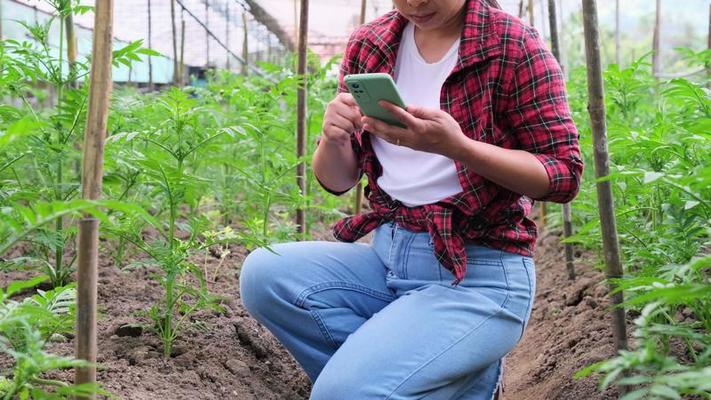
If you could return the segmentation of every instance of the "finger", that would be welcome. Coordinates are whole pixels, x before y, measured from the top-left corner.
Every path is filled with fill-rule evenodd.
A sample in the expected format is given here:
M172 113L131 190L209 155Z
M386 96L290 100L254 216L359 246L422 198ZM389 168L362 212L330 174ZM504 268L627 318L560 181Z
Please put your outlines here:
M402 143L406 141L410 134L410 131L396 126L390 125L380 120L368 117L364 117L363 121L364 123L363 128L368 131L375 133L377 136L395 144L399 138Z
M330 141L341 145L345 145L346 143L350 143L350 134L345 130L337 126L333 125L329 127L328 133L325 129L324 132L324 136Z
M361 116L359 108L355 107L350 107L343 104L334 104L334 111L339 115L349 120L353 125L357 127L361 127Z
M350 93L340 93L337 97L338 100L343 103L349 106L353 107L357 107L357 103L354 98Z
M420 121L404 109L396 105L386 101L380 100L379 105L388 111L399 121L408 127L408 128L415 129L419 127Z
M352 120L349 119L339 114L335 113L329 116L328 120L324 122L339 128L347 132L351 132L355 129L355 125Z
M442 110L438 109L424 107L418 106L407 106L407 112L416 118L428 120L433 120L441 114Z

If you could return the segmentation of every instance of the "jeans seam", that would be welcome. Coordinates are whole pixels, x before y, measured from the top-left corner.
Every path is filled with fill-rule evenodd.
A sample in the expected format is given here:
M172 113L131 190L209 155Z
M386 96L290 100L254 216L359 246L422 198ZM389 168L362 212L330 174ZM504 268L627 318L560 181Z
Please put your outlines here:
M367 287L354 283L343 281L330 281L328 282L323 282L305 289L297 296L293 303L299 307L303 307L305 301L307 297L321 291L337 288L340 289L356 291L385 301L391 301L395 299L393 295L373 290Z
M339 346L336 342L332 335L330 331L326 326L320 314L315 310L308 310L318 326L320 330L326 339L336 350Z
M499 309L495 312L465 333L445 348L440 351L409 374L392 390L385 400L389 400L397 390L418 372L424 368L442 355L482 326L487 322L502 312L510 297L507 282L507 294L503 301L499 306Z
M530 320L529 313L533 310L531 310L534 300L534 296L532 284L531 275L528 267L526 264L526 259L522 257L522 263L526 273L528 283L529 293L529 298L528 305L524 314L524 318L519 339L519 342L523 337L529 318Z
M410 235L409 239L408 239L406 244L403 246L404 250L403 259L401 265L402 268L398 268L402 279L408 279L408 275L407 266L409 262L409 258L411 251L411 246L415 239L415 235Z
M323 282L305 289L299 294L293 304L298 307L303 308L305 302L308 297L319 292L336 288L355 291L385 301L393 301L393 295L386 295L382 293L357 284L341 281L332 281L330 282ZM309 313L316 323L325 339L336 349L339 347L320 314L316 310L310 309Z

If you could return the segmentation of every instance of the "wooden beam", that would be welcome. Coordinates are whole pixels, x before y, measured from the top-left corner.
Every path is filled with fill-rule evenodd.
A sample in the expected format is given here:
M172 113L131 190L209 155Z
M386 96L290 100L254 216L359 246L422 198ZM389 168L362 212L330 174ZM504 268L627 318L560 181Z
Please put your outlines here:
M611 281L623 277L614 209L614 201L610 180L602 180L601 178L610 176L605 114L604 93L600 49L596 0L583 0L583 15L588 85L588 107L593 135L595 173L597 179L597 195L604 254L606 266L606 274L612 293L617 285ZM624 294L620 291L611 295L613 305L612 316L613 332L617 350L623 350L627 348L625 312L622 306Z
M101 196L102 186L104 145L106 134L109 105L112 87L112 77L111 72L113 28L113 0L97 0L95 4L95 18L93 36L92 59L87 118L83 151L82 194L83 199L92 200L97 199ZM77 277L77 323L76 358L92 363L90 367L75 368L75 380L77 384L96 382L96 357L97 353L96 322L98 263L98 245L99 221L85 214L79 223ZM84 398L93 399L94 395Z
M296 46L291 38L281 26L275 18L259 5L257 0L244 0L249 5L250 11L255 20L262 24L277 37L287 50L291 52L295 50Z
M306 151L307 121L307 68L308 18L309 0L301 0L300 9L298 47L298 52L297 75L300 81L297 91L297 158L304 158ZM303 161L297 165L297 184L302 195L306 194L306 167ZM296 212L296 217L297 231L302 239L305 232L306 218L304 209L299 207Z

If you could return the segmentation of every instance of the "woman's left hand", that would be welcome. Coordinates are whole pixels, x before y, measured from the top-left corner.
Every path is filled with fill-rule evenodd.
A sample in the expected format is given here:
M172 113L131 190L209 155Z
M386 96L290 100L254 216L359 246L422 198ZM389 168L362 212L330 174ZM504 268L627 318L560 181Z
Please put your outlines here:
M380 138L394 144L411 148L415 150L439 154L453 159L457 158L470 139L464 135L459 125L453 117L443 110L416 106L408 106L406 110L386 101L379 101L380 105L407 127L405 128L398 127L377 119L366 116L362 117L363 129L368 131Z

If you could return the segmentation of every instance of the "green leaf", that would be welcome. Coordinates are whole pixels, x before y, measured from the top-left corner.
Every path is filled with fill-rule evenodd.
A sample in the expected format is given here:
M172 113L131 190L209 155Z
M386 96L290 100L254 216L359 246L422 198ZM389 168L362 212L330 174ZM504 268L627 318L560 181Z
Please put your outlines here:
M5 290L5 296L9 297L23 290L28 289L34 287L48 279L47 275L42 275L33 278L29 280L21 281L16 281L9 284Z
M647 184L655 181L663 177L664 175L665 174L656 172L652 171L646 171L644 175L643 183Z

